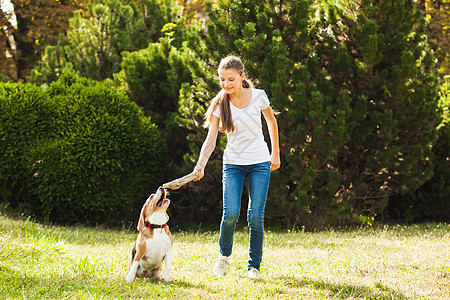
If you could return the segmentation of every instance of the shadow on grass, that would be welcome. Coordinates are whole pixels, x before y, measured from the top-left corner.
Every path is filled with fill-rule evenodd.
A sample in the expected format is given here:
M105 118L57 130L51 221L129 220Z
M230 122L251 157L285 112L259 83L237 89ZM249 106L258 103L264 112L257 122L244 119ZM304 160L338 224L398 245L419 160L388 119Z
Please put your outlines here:
M23 271L16 271L12 268L4 265L0 267L0 278L2 282L0 286L0 299L13 298L65 299L66 297L78 299L102 298L123 299L131 298L138 299L148 299L157 298L170 299L175 295L189 297L192 290L204 290L209 288L202 284L193 284L183 280L173 280L169 282L165 282L161 280L152 280L144 278L137 279L132 283L126 283L124 278L116 278L112 279L107 277L85 274L80 274L68 276L40 276L40 274L29 274Z
M376 284L375 287L370 287L357 285L334 283L326 282L326 281L309 278L297 278L290 276L282 276L274 279L278 282L280 286L283 285L289 288L310 288L316 291L328 292L333 299L347 299L351 298L362 299L409 299L409 298L387 287L380 283Z

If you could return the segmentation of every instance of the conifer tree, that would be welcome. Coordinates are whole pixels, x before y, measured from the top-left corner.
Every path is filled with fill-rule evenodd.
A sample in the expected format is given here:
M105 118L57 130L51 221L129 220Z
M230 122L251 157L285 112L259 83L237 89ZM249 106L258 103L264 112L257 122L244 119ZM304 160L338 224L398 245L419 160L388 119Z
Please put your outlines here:
M352 111L348 118L350 140L338 152L338 159L342 182L345 187L352 185L351 191L347 190L347 198L352 208L352 212L358 215L380 214L387 205L388 197L413 192L433 175L432 147L437 137L436 127L440 120L438 103L438 78L433 57L428 49L424 32L424 21L420 12L416 10L413 1L407 0L392 1L388 0L380 1L365 0L360 2L350 1L347 7L339 13L341 23L336 18L332 22L332 28L335 38L344 41L327 54L333 58L328 68L332 77L333 85L343 87L346 95L351 99L349 103ZM328 47L324 44L323 49Z
M185 104L192 98L186 97L186 93L192 95L191 90L203 90L205 86L214 84L212 78L202 63L185 43L181 44L176 40L177 24L169 23L163 27L162 32L165 36L154 43L150 43L147 48L132 52L123 52L122 70L114 75L114 79L110 80L111 85L127 94L129 98L143 108L146 114L152 117L153 122L158 125L170 149L169 155L167 180L171 180L177 174L182 174L191 171L190 166L183 163L183 155L189 151L189 144L186 139L192 128L189 123L193 121L198 123L202 120L186 119L180 118L179 114L180 108L179 102L183 102L182 115L186 116L194 107L187 108ZM199 24L191 24L186 36L194 36ZM204 98L196 94L193 99Z
M404 220L408 222L427 222L431 221L440 222L447 222L450 214L450 150L450 74L444 77L444 83L441 87L440 100L440 106L442 109L442 120L438 127L438 139L433 148L434 159L433 157L434 172L433 177L416 191L395 197L390 202L388 208L388 213L394 218Z
M431 149L436 137L435 127L438 123L437 106L437 75L434 71L433 59L426 47L421 17L410 0L395 1L391 0L351 2L344 10L334 4L310 0L294 1L275 1L238 0L218 3L217 8L207 3L208 15L211 21L204 39L191 44L199 56L212 65L225 55L234 54L243 58L249 76L259 88L266 90L274 108L278 113L283 168L273 174L268 214L273 220L280 215L289 226L305 225L311 227L320 227L348 223L354 219L368 223L385 208L389 195L413 191L432 175Z
M120 71L120 64L122 60L122 52L126 51L130 52L139 50L147 47L149 43L156 42L165 34L161 31L166 23L185 24L182 15L182 7L177 5L175 1L171 0L166 1L154 0L136 1L136 3L124 4L119 0L96 0L89 6L88 17L84 16L79 12L75 12L74 16L69 20L70 26L66 36L61 36L57 46L47 47L44 55L38 67L33 70L29 80L34 83L42 84L54 81L61 75L63 70L77 73L81 76L97 80L103 80L107 78L112 78L113 74ZM179 25L180 32L173 38L180 43L179 38L184 27Z
M269 217L283 216L290 225L322 223L328 204L338 190L339 172L335 169L337 150L345 141L345 116L332 101L332 85L327 79L327 73L314 51L315 42L320 38L319 29L323 26L316 16L317 8L312 1L268 1L261 3L252 0L220 2L215 9L209 2L206 9L211 22L208 26L208 33L201 42L192 43L200 57L207 57L208 62L215 62L214 73L220 59L230 53L242 57L248 74L258 88L263 88L268 94L274 109L280 113L278 118L283 167L273 174L270 200L268 203Z

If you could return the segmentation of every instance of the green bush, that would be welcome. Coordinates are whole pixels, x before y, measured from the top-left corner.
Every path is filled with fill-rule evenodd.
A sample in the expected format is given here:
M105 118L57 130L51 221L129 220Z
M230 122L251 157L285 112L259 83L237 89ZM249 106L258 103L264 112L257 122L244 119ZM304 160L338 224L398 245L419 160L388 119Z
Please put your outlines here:
M35 146L44 143L46 139L57 132L57 124L53 121L59 110L57 103L50 98L41 88L34 86L12 83L0 83L0 197L14 207L23 205L32 206L36 205L35 198L29 187L33 173L29 167L30 159L29 154Z
M75 223L96 224L100 223L119 224L130 210L136 200L141 199L162 183L157 180L162 174L167 152L165 144L156 126L151 123L149 118L143 117L140 109L125 96L114 91L97 82L65 75L44 91L32 86L10 85L2 89L2 110L11 116L20 107L26 105L19 95L31 102L36 98L43 99L31 108L19 112L23 122L14 122L14 118L2 118L2 122L9 120L9 131L3 130L2 140L11 146L9 152L2 152L1 156L14 155L20 164L11 159L8 164L2 164L2 170L6 170L11 176L5 178L3 171L0 176L2 183L2 198L15 206L25 208L31 213L57 223ZM31 201L23 202L24 198L14 195L16 190L23 191ZM16 189L8 191L7 179L16 183ZM35 127L25 121L30 119L40 126L29 131L29 127ZM13 94L8 90L22 89L26 92ZM3 102L9 102L9 107L3 106ZM15 168L18 172L17 176L13 174Z

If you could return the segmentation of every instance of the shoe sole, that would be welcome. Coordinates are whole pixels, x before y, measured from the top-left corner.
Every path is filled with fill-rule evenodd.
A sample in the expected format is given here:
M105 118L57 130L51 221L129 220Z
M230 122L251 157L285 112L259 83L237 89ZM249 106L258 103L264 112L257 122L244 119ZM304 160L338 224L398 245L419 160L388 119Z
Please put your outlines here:
M213 270L213 272L216 276L221 277L225 276L226 274L226 272L222 273L218 272L215 270Z

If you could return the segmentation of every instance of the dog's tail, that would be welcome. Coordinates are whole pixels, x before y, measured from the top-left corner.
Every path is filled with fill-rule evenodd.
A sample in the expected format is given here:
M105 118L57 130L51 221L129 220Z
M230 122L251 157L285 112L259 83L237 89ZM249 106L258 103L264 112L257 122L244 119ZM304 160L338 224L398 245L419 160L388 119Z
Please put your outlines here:
M135 256L137 251L136 250L136 245L134 245L129 254L128 261L128 272L129 272Z

